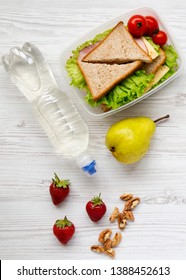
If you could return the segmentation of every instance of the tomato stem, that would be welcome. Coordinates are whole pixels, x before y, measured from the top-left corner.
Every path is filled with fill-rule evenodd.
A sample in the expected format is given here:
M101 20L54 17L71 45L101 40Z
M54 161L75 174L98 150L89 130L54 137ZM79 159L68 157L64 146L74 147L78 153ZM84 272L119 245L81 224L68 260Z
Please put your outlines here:
M138 28L141 28L142 27L142 23L140 22L138 22L137 25Z

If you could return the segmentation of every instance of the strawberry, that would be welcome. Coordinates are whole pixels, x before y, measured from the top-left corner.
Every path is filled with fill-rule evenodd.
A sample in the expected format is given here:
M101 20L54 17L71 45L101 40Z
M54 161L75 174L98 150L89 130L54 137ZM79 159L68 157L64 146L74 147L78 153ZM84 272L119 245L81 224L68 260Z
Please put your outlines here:
M75 227L73 223L67 219L66 215L65 218L62 220L57 220L54 225L53 228L53 232L54 234L61 243L65 245L72 237L75 231Z
M100 197L101 194L98 195L100 196L94 197L90 202L89 200L87 204L86 205L86 210L90 218L93 222L98 222L104 215L106 211L106 206L105 204Z
M57 175L58 174L54 173L55 177L55 179L52 179L52 184L50 186L50 193L52 200L54 204L54 205L58 205L60 203L68 196L69 192L70 188L69 190L70 181L68 180L60 180Z

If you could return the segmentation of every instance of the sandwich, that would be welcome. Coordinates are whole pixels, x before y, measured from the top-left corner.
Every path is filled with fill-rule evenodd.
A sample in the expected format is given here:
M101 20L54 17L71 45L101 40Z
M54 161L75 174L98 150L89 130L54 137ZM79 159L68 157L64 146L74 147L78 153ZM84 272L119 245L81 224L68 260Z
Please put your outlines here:
M121 20L106 37L93 49L82 59L84 62L101 63L115 63L119 64L124 63L136 61L136 60L148 63L152 62L152 60L148 53L143 50L136 42L132 36L128 31L123 22Z
M141 61L135 61L130 63L122 64L118 64L96 63L89 63L81 61L77 61L78 65L84 77L88 87L92 95L93 100L96 101L98 100L110 91L113 87L136 71L141 65Z
M135 39L128 31L123 22L119 22L114 28L96 36L93 40L86 42L73 51L73 55L68 60L66 64L66 68L72 80L70 84L85 91L85 101L94 107L101 105L104 111L117 108L136 99L154 87L158 85L173 74L176 70L177 62L177 54L172 46L168 46L161 47L153 43L150 37L143 37L139 39Z

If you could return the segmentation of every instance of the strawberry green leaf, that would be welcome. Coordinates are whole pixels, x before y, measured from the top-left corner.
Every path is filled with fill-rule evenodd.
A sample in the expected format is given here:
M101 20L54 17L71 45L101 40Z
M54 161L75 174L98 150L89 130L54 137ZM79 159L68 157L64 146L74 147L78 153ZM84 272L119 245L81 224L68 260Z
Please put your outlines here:
M67 188L70 184L70 180L63 180L59 179L59 178L56 173L54 173L55 179L52 179L52 180L56 187L61 188L62 187L63 188Z
M69 227L72 225L71 221L68 220L66 216L65 216L63 220L57 220L55 223L56 226L60 228Z
M93 202L94 206L101 205L103 204L103 202L101 198L100 199L101 194L98 194L100 195L95 197L90 201Z

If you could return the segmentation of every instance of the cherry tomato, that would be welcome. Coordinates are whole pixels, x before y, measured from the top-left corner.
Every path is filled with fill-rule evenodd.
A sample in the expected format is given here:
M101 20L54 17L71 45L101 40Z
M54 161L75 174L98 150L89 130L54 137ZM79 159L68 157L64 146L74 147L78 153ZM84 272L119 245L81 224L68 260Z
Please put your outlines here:
M159 31L158 33L153 35L152 38L152 39L154 43L159 45L161 46L165 44L166 44L168 38L167 37L166 33L163 31Z
M145 18L141 15L135 15L131 17L128 22L128 29L131 34L135 37L140 37L145 34L146 30L146 22Z
M147 26L146 29L145 35L150 36L151 36L156 33L158 33L159 29L159 26L157 21L156 18L155 18L152 16L147 16L145 17Z

